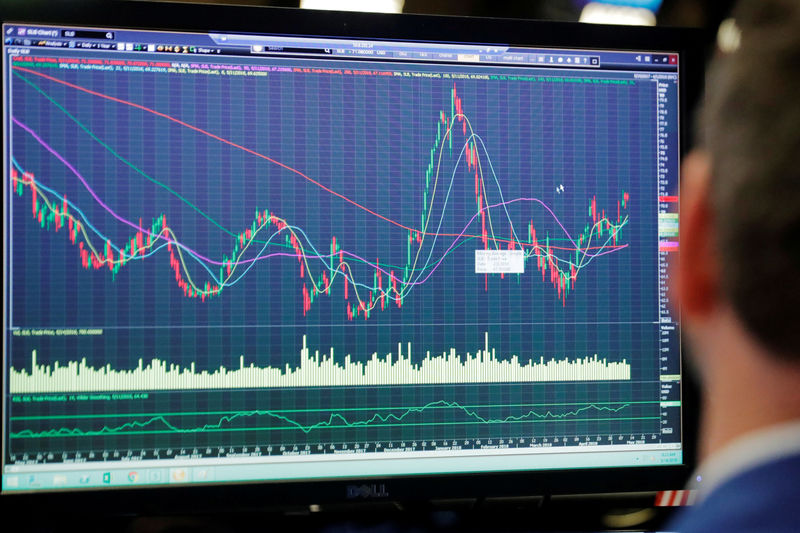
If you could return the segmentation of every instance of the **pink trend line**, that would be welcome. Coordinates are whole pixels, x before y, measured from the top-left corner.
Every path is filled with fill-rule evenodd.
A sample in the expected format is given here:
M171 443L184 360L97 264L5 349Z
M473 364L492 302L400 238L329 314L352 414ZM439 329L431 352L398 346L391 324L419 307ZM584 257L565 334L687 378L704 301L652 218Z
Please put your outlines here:
M15 70L22 71L95 96L125 105L133 107L166 119L190 129L277 165L298 175L324 190L369 213L398 227L410 231L419 232L425 235L435 235L405 225L382 215L329 188L300 171L292 167L258 152L174 117L143 105L132 102L86 88L34 70L19 66L11 66ZM549 207L542 202L534 199L549 211L565 232L574 246L579 248L572 238ZM438 234L442 236L461 238L465 234L466 229L460 234ZM494 238L495 242L508 243L505 239ZM489 207L504 205L500 203Z
M162 235L157 235L143 228L119 215L100 198L77 169L57 151L46 142L31 128L12 116L12 121L28 133L72 172L81 182L96 202L117 220L135 230L154 237L158 236L168 242L173 243L185 249L196 257L211 264L221 266L228 263L211 259L173 239ZM465 234L470 225L481 212L474 214L434 266L425 278L416 282L408 282L409 285L421 284L428 280L441 264L448 253ZM481 211L522 201L539 203L547 210L569 238L575 244L573 239L552 210L540 200L535 198L518 198L509 201L482 207ZM295 256L292 254L280 252L238 261L241 265L278 256ZM629 246L627 244L613 249L588 256L595 257L618 251ZM373 263L355 254L347 252L347 255L368 264ZM373 265L388 275L390 273L378 265ZM326 256L319 255L318 259L323 260Z
M166 114L136 103L132 102L94 91L24 67L12 66L13 69L26 72L92 95L139 109L156 115L174 122L236 148L268 161L294 173L326 191L367 212L394 225L409 231L418 231L413 228L404 225L380 214L329 188L300 171L283 163L258 152L185 122Z

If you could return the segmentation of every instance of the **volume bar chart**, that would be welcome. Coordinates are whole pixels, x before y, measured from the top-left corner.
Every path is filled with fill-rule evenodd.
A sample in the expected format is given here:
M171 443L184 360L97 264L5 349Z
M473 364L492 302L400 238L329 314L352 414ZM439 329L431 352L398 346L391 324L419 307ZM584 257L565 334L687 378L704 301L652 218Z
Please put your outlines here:
M10 387L12 393L75 392L153 390L216 389L270 387L311 387L519 382L630 380L630 363L623 359L618 362L601 359L596 355L577 359L521 360L516 354L506 359L498 359L494 349L489 349L488 332L485 336L485 346L473 355L467 352L463 358L453 349L435 357L428 352L419 363L413 363L411 343L407 344L405 352L399 343L396 354L388 353L381 359L375 352L366 362L354 361L348 353L340 363L335 359L333 348L326 354L311 353L304 335L299 367L259 368L252 363L245 365L244 356L240 357L239 368L196 371L195 364L185 367L154 359L145 366L141 358L133 370L117 370L110 367L93 368L84 360L65 364L39 365L33 352L30 370L10 368Z

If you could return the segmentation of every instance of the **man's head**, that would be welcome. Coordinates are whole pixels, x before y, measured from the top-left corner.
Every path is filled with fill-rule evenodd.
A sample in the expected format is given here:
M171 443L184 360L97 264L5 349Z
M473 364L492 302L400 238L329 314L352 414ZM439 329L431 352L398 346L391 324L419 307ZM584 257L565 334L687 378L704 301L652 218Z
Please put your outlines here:
M704 394L700 450L701 458L710 455L740 436L765 427L800 418L800 3L795 0L745 0L735 15L742 36L739 50L714 60L707 79L705 104L699 118L702 146L685 160L682 173L681 256L677 287L686 331L693 349L691 357L699 371Z
M702 316L719 305L730 305L746 330L775 356L800 361L800 3L795 0L751 0L743 3L734 14L742 35L740 49L714 60L707 80L705 105L700 116L700 137L705 151L689 160L685 168L689 182L685 194L702 196L705 203L699 213L689 212L683 228L687 246L682 272L688 279L682 292L689 319L696 315ZM705 256L693 257L695 240L692 216L706 217L710 232L702 246Z

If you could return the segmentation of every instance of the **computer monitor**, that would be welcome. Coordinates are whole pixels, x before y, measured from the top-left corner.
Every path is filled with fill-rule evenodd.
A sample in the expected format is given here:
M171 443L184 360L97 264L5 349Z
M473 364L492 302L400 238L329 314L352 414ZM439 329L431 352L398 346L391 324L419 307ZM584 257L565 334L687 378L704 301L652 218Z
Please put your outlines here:
M36 498L114 494L127 503L156 494L216 494L298 500L407 498L638 490L674 487L684 478L688 458L678 313L670 305L669 270L678 257L679 170L688 106L701 77L696 35L684 31L441 17L369 15L221 6L103 3L42 9L20 6L3 16L3 371L2 493Z

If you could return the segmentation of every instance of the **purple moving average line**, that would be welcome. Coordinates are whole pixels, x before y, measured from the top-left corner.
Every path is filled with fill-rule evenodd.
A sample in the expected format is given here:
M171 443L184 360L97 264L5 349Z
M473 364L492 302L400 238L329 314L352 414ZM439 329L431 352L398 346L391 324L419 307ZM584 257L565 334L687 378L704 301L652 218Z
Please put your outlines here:
M72 172L81 182L98 204L120 222L145 234L162 239L184 249L196 257L209 263L220 266L228 264L226 262L216 261L204 256L193 249L171 238L155 234L122 217L100 199L78 170L66 159L39 136L36 132L13 116L12 121L28 133ZM471 224L482 211L497 207L504 206L521 201L534 202L538 203L548 211L570 240L575 245L574 240L555 214L544 202L535 198L519 198L483 207L469 220L459 235L454 238L452 243L430 271L426 277L418 281L405 283L412 286L424 283L429 279L441 264L448 253L464 235ZM245 264L278 256L294 256L296 255L284 252L278 252L259 257L237 261L238 264ZM592 258L615 252L627 247L628 243L615 249L597 253L588 257ZM355 254L344 252L349 256L368 264L372 262ZM390 273L378 265L374 267L388 275ZM320 261L335 254L326 256L317 254Z
M94 199L100 205L116 219L124 224L144 233L151 236L157 236L157 235L120 216L112 209L100 199L77 169L59 153L42 139L37 133L16 118L12 116L12 121L32 136L49 152L53 155L69 169L79 179L90 194ZM198 257L213 264L220 265L224 264L205 257L175 240L168 237L159 237L167 241L175 244L186 249Z
M427 281L437 269L447 255L455 246L459 239L463 237L467 229L482 211L497 207L504 206L521 201L540 203L552 216L565 233L571 242L577 247L577 245L569 233L552 210L540 200L536 198L526 198L522 197L488 206L482 207L478 212L473 215L459 235L454 238L452 243L445 251L440 259L434 263L435 266L431 269L427 276L416 282L407 282L406 285L414 285L421 284ZM616 252L628 247L627 243L614 249L596 253L592 255L583 254L591 259L600 256ZM385 270L377 266L377 268L383 272L388 274Z

